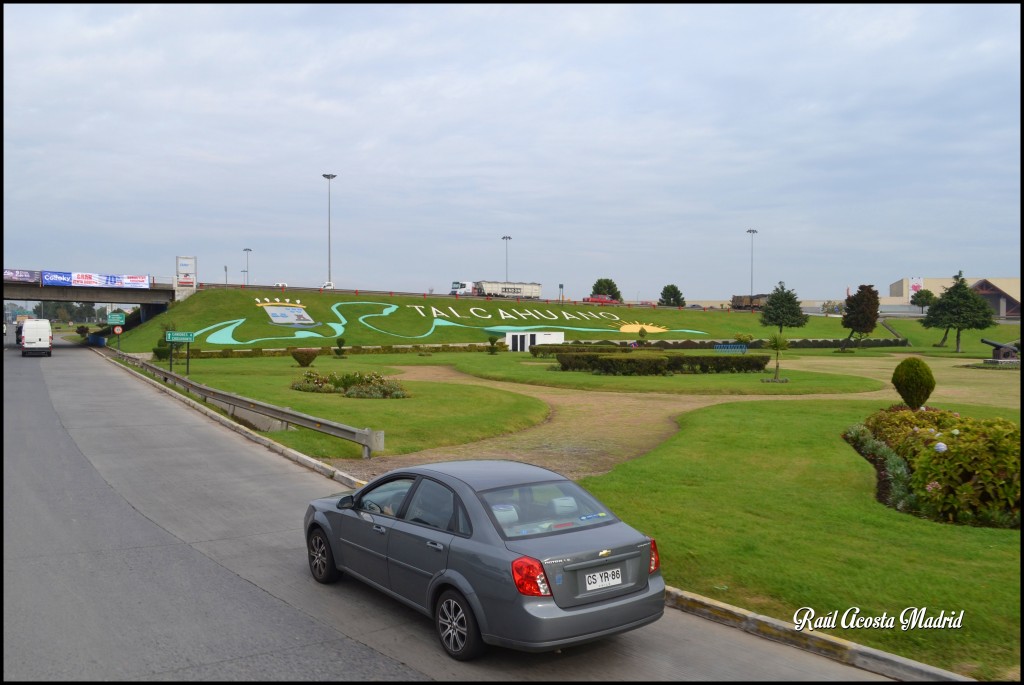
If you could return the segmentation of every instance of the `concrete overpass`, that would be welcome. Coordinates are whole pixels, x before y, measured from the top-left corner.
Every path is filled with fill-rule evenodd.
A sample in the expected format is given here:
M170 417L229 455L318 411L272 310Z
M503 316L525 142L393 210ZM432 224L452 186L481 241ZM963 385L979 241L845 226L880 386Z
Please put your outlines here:
M141 320L145 321L154 316L165 311L171 302L176 299L176 292L172 282L151 282L150 288L139 288L76 286L42 286L40 282L32 282L9 280L5 279L3 283L3 301L54 301L61 302L135 304L139 305Z
M160 304L166 306L176 299L173 284L154 284L147 288L121 288L54 286L42 286L38 283L29 283L5 280L3 284L3 300L44 301L109 303L120 303L146 305L151 304Z

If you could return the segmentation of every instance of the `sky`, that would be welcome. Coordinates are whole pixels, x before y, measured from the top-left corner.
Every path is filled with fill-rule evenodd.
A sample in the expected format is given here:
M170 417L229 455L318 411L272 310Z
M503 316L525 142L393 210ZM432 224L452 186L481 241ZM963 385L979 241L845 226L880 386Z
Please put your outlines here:
M169 283L181 256L194 257L201 282L319 286L329 278L341 289L447 294L453 279L540 282L544 298L585 298L597 279L612 278L626 300L656 300L670 283L689 301L771 291L781 281L802 299L841 299L865 283L887 296L890 284L908 277L1020 277L1020 6L1016 4L722 5L300 5L45 5L4 3L4 268L153 275Z

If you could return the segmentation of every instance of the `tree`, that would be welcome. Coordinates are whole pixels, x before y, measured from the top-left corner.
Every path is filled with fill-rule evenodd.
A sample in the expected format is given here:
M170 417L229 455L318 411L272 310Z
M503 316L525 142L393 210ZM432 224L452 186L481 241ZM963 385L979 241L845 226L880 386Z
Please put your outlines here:
M987 302L979 295L970 289L960 270L953 278L954 282L929 308L921 323L926 328L945 328L946 331L938 346L943 346L950 329L956 329L956 352L961 353L961 331L966 330L980 330L995 325L994 314Z
M827 316L831 314L837 314L842 315L845 310L845 303L831 300L825 300L821 306L821 312Z
M921 313L923 314L925 308L933 305L937 299L937 298L933 292L927 289L921 289L914 293L910 300L910 304L921 307Z
M789 341L780 333L771 333L766 340L766 347L775 352L775 371L774 380L779 381L779 355L789 347Z
M608 278L599 278L595 283L592 289L592 294L597 295L605 295L612 299L622 301L622 297L620 292L613 280Z
M784 284L781 280L774 290L768 296L760 315L760 322L762 326L777 326L781 335L784 326L798 328L806 325L809 319L809 315L803 313L795 291L786 289Z
M852 339L855 333L861 334L862 337L870 334L875 328L877 324L880 302L878 293L872 285L860 285L856 293L846 298L845 305L845 311L842 318L842 326L851 330L840 349L845 350L848 342Z
M661 296L658 302L659 306L671 306L682 307L686 305L685 300L681 292L677 286L673 284L669 284L664 287L661 293Z

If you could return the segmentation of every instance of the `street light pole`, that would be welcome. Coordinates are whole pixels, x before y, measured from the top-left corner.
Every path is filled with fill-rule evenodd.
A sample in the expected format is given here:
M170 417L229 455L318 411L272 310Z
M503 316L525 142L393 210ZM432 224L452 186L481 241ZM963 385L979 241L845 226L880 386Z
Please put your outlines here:
M328 187L329 191L328 196L329 201L328 222L328 282L333 283L331 271L331 180L336 178L336 174L322 174L323 177L328 180Z
M753 275L754 253L753 244L754 235L759 232L755 229L748 229L746 232L751 235L751 268L750 287L751 307L753 307Z
M244 248L243 250L246 254L246 260L245 281L245 285L248 286L249 284L249 253L251 253L251 248Z
M224 266L225 280L225 284L227 287L228 283L228 266L226 265Z
M506 248L506 283L509 279L508 274L508 243L511 239L511 236L506 235L501 238L505 242Z

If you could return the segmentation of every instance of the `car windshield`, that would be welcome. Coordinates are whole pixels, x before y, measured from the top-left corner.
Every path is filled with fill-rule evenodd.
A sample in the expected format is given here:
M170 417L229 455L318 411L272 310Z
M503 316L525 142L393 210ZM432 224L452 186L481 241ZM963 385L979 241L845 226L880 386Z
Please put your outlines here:
M555 534L618 520L607 508L579 486L570 481L558 481L525 484L482 492L481 497L499 531L508 539L542 534Z

